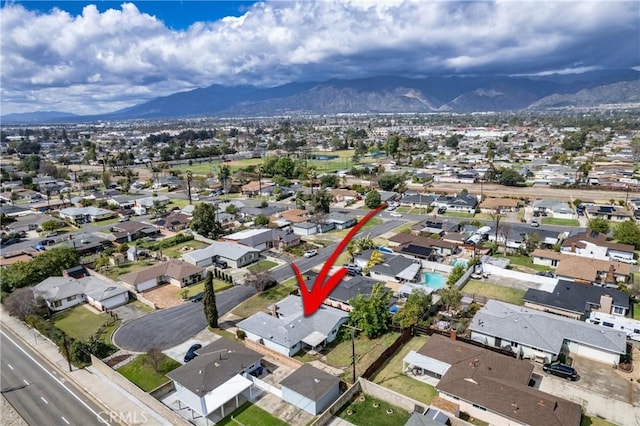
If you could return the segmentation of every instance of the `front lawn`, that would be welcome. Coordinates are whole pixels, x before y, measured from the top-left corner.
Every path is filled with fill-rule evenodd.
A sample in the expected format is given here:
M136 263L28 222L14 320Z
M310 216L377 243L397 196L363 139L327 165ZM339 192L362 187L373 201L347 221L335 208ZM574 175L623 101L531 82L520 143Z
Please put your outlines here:
M277 302L290 294L293 290L297 288L297 282L295 278L291 278L267 290L261 294L256 294L235 308L232 312L233 314L243 318L247 318L257 312L264 310L269 306Z
M507 287L504 287L472 279L463 288L463 292L465 293L483 296L488 298L518 305L523 305L524 303L523 298L526 291Z
M345 406L336 414L355 426L391 426L402 425L406 423L410 417L410 413L398 407L368 395L361 393L348 405Z
M207 244L199 241L192 240L190 241L186 241L167 248L162 248L162 254L169 257L174 258L179 258L184 254L189 252L207 247ZM183 250L183 247L190 247L190 250Z
M426 342L428 337L420 336L415 336L402 347L393 357L389 359L377 373L373 376L372 381L378 384L426 404L430 404L432 399L439 394L434 387L426 383L410 377L402 372L404 358L411 350L418 351Z
M239 425L274 426L286 426L287 424L266 411L251 403L247 402L241 406L228 416L216 423L216 425L228 425L235 426Z
M95 226L101 227L103 226L112 225L118 223L120 218L116 216L111 218L97 221L91 223Z
M640 320L640 303L637 303L637 302L633 304L633 319L638 320Z
M176 293L176 297L181 299L181 293L186 290L187 292L187 297L190 297L196 294L204 291L204 281L200 281L202 282L177 290ZM233 287L233 284L217 279L214 279L213 283L214 287L214 292L219 292L227 289Z
M181 364L175 360L163 354L159 364L158 372L155 371L147 359L147 354L140 354L132 361L119 368L117 371L146 392L150 392L170 380L165 375L180 366Z
M551 225L566 226L579 227L580 225L579 221L576 219L566 219L556 218L544 217L546 218L542 218L542 224L545 225Z
M109 315L104 313L98 314L91 311L82 304L55 314L52 318L53 324L58 328L65 332L68 336L76 340L86 341L92 336L96 334L103 325L108 324L100 335L100 339L107 344L111 344L110 338L113 332L119 325L120 321L115 320Z
M466 219L474 218L474 213L458 212L451 211L447 211L446 213L441 216L460 218L468 218Z
M372 217L368 222L363 225L359 232L360 233L365 232L370 229L383 223L383 219L376 217ZM334 236L339 235L341 239L351 231L351 227L346 229L330 231L328 235ZM363 217L358 217L359 222Z
M267 260L262 260L255 264L248 267L247 269L252 272L254 273L258 273L262 272L267 271L279 265L275 262Z
M603 419L596 417L587 416L586 414L583 414L581 420L581 426L614 426L614 423L611 423Z
M378 358L380 354L394 342L400 334L396 332L391 332L375 339L370 339L362 334L358 336L355 341L356 365L356 375L359 376ZM326 363L334 367L343 369L345 372L342 379L350 383L352 380L352 369L351 365L352 359L352 346L350 338L345 340L328 349L329 351L326 355Z

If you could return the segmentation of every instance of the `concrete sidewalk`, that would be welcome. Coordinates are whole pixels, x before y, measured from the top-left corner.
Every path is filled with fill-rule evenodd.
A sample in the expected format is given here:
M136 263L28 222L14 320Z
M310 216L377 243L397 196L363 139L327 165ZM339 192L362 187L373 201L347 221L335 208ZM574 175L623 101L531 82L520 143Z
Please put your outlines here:
M52 372L58 376L71 380L82 389L99 405L105 409L100 414L106 420L128 425L170 425L170 423L135 397L105 378L105 377L90 366L84 369L73 368L69 373L69 363L59 351L57 346L35 330L30 328L22 322L8 315L4 309L0 308L0 322L18 336L26 346L39 353L45 358L52 368Z

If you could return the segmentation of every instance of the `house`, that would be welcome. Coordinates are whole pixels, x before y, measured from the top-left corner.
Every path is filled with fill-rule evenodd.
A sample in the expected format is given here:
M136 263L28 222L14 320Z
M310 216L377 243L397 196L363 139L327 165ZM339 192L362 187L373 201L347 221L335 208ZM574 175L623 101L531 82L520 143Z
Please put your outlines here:
M314 235L318 233L318 225L319 224L305 221L303 222L292 223L292 229L294 233L298 235L305 236Z
M582 321L592 310L620 316L626 316L630 309L629 295L617 290L591 285L587 285L561 280L556 285L551 292L535 289L528 289L524 296L524 303L526 307L556 314Z
M57 223L61 226L63 226L64 222L55 217L48 214L33 214L25 216L18 216L15 222L7 224L4 228L6 228L10 232L19 232L23 231L25 232L37 230L41 231L43 229L41 227L43 223L51 221Z
M330 190L330 194L333 198L333 202L345 202L354 201L359 196L357 192L349 189L343 189L335 188Z
M123 195L117 195L108 199L107 202L109 205L121 210L131 209L135 206L135 202L134 198L129 196Z
M81 255L96 253L101 253L105 248L114 246L111 241L93 234L85 233L80 233L68 236L69 239L59 244L62 246L72 247L77 252Z
M224 404L235 399L236 408L240 405L239 400L240 394L249 400L253 399L253 382L245 376L251 373L260 367L262 355L234 341L224 338L220 338L196 351L198 357L167 374L174 384L177 398L196 413L202 416L207 416L219 408L221 417L225 417Z
M330 212L326 217L326 221L335 225L335 228L339 230L349 228L353 226L357 223L357 219L351 215L338 212ZM326 232L325 230L321 232Z
M518 224L511 224L507 227L499 227L496 238L495 224L491 224L489 232L486 235L489 241L496 242L503 246L506 244L507 248L516 249L526 246L526 240L533 240L538 242L541 246L548 247L552 247L562 241L564 234L553 231L537 228L532 230L530 226L525 226Z
M246 266L259 260L260 250L234 243L226 242L215 242L205 248L187 253L182 256L183 260L193 265L204 267L210 266L218 259L226 261L229 267L240 268Z
M364 297L370 296L376 281L363 276L356 276L348 280L342 280L327 297L324 302L327 305L349 312L352 310L349 302L360 294Z
M147 209L154 207L156 203L161 206L165 206L171 202L170 198L164 195L159 195L155 196L145 197L139 198L134 200L135 207L141 207Z
M478 204L478 200L476 196L466 193L462 193L454 196L444 195L439 196L433 203L434 206L440 208L445 208L448 210L456 212L474 213Z
M269 193L264 193L263 191L270 187L273 187L274 185L272 181L262 179L258 181L253 181L241 187L241 192L243 195L251 197L261 195L269 195Z
M551 216L555 218L566 219L572 219L575 217L574 210L570 207L568 203L564 201L553 199L538 199L533 201L533 210L535 214L537 212L547 214L551 214Z
M271 314L259 312L238 323L237 327L245 332L248 339L259 343L270 349L287 356L293 356L304 348L316 349L336 339L339 328L350 319L348 313L330 306L322 305L313 315L305 316L303 309L301 296L291 295L270 307Z
M443 412L437 409L430 408L423 413L413 412L410 417L408 421L403 426L437 426L450 425L450 421L448 416Z
M230 242L244 245L245 246L254 248L261 251L268 250L274 247L274 233L272 229L264 228L255 228L253 229L249 229L230 234L223 237L224 240Z
M515 199L509 198L487 198L481 202L479 206L481 213L493 213L498 212L502 213L516 211L519 205L519 201Z
M582 283L599 285L617 287L619 283L625 283L629 281L631 272L631 265L615 261L602 260L577 256L566 256L559 261L556 270L556 276L561 279Z
M621 355L626 354L626 333L608 329L557 315L539 311L490 299L485 306L474 316L469 327L472 339L487 346L511 350L520 357L533 359L545 363L555 361L560 353L573 354L611 365L618 363Z
M402 282L415 282L419 276L421 265L419 261L409 259L405 256L383 253L383 259L382 263L377 264L369 268L371 278L376 280L385 282L389 281ZM356 257L355 262L363 268L367 268L369 261L374 250L366 250Z
M261 206L245 206L239 209L239 213L241 217L253 219L260 215L263 215L267 217L274 215L283 210L283 207L275 205L268 205L263 207Z
M336 376L314 367L309 364L303 364L301 367L281 381L282 399L298 408L303 410L314 416L320 414L336 400L340 394L340 379Z
M188 228L189 222L191 218L190 216L181 212L172 212L164 216L161 220L162 222L160 226L168 230L173 232L177 232Z
M588 218L595 218L600 217L605 219L609 221L618 222L622 222L633 218L633 214L628 211L623 207L618 207L610 205L591 205L586 207L585 213Z
M32 248L28 249L9 252L3 251L0 257L0 267L4 268L18 262L29 262L35 258L41 252Z
M400 197L399 203L404 206L417 207L424 207L424 208L432 206L432 205L438 196L433 195L429 195L420 193L414 194L405 194L401 199Z
M65 219L76 225L86 223L93 222L110 218L115 214L112 211L92 206L87 207L72 207L61 209L58 215L63 219Z
M455 340L455 333L451 339L435 334L417 351L410 351L403 360L403 371L410 372L415 376L427 375L438 379L436 387L440 398L458 405L460 410L475 418L494 425L574 426L580 425L583 410L580 405L527 386L532 377L533 367L531 363L506 356L492 351Z
M557 252L553 250L535 249L530 255L532 259L533 264L547 266L556 268L559 262L559 261L567 256L567 255Z
M180 288L200 282L204 279L205 269L201 267L179 260L174 259L154 265L125 274L119 277L120 281L136 291L141 292L148 290L162 284L168 283Z
M409 245L413 245L432 249L434 253L443 256L449 256L455 254L458 250L458 245L454 243L438 239L433 238L400 233L393 236L388 239L390 247L394 247L394 250L398 252L395 248L396 247L400 248Z
M288 209L290 210L285 210L275 214L271 216L270 220L272 221L280 219L284 219L291 223L297 223L304 222L308 220L310 216L310 212L306 210L298 209Z
M111 238L118 243L129 243L138 239L148 237L154 237L160 234L160 232L156 227L140 222L134 221L118 222L112 226Z
M100 310L112 309L127 303L129 299L129 294L127 289L119 285L112 282L108 282L93 276L86 276L79 279L75 279L71 277L62 277L54 276L46 279L34 287L34 296L43 298L52 311L60 311L79 304L86 302Z
M445 223L441 221L426 220L425 222L420 222L412 226L412 234L417 235L421 234L426 235L438 235L441 237L450 230L445 229Z
M633 263L635 246L627 244L608 242L606 234L588 230L575 233L571 233L563 242L561 248L561 252L569 254L574 254L578 256L607 260L608 259L624 261L628 263Z

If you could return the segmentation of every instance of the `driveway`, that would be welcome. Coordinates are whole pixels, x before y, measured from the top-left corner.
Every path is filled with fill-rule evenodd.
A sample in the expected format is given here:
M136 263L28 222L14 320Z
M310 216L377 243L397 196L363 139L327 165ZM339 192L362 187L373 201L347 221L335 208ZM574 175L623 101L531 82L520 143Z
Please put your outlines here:
M178 345L203 330L207 326L202 303L185 302L178 306L154 312L126 323L113 334L113 342L120 348L137 352L146 352L153 347L157 347L163 350ZM218 312L221 317L256 292L254 288L240 285L216 294Z

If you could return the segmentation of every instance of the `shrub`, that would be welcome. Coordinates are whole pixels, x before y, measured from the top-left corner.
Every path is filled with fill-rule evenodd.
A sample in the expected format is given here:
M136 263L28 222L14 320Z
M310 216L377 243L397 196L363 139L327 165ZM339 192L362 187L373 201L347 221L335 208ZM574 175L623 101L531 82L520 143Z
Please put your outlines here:
M240 329L239 328L236 332L236 337L240 340L244 340L246 337L246 332Z

